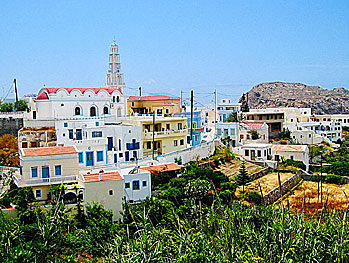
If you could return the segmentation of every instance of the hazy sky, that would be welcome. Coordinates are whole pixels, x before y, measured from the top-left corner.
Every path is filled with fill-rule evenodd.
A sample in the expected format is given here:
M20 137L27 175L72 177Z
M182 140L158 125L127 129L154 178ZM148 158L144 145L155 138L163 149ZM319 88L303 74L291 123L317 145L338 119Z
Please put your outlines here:
M127 86L127 95L133 95L137 86L142 86L145 93L165 93L179 95L180 90L187 91L194 89L198 101L209 103L213 98L212 94L214 87L218 89L219 97L231 97L235 102L243 91L247 91L255 84L268 81L278 81L301 82L331 89L335 87L349 87L349 1L260 1L215 1L134 1L130 0L120 1L89 0L74 1L22 0L2 0L0 7L0 97L10 89L13 78L17 78L20 94L35 93L44 85L59 87L90 87L103 86L105 82L109 47L115 34L120 49L122 66Z

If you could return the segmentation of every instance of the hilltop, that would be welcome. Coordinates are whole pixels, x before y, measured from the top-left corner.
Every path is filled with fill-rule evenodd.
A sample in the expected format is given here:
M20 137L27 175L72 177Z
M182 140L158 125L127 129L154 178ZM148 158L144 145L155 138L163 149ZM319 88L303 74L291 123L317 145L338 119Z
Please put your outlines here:
M321 86L311 86L300 83L270 82L266 83L262 83L255 86L248 92L248 100L249 108L264 108L287 107L305 107L312 108L312 114L336 114L349 113L349 90L342 88L336 88L332 90L328 90L320 87Z

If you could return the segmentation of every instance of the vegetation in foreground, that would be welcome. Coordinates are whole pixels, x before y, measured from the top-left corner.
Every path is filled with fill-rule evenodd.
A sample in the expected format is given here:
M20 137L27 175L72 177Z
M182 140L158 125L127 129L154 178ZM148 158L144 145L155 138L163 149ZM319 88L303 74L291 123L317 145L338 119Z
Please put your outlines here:
M234 195L235 185L223 174L207 169L201 169L194 165L190 165L183 170L180 178L168 176L155 186L157 195L137 205L124 205L124 222L112 222L112 213L97 204L88 204L83 214L80 208L75 213L58 198L51 207L44 209L34 206L29 210L25 204L30 198L19 201L21 209L19 219L10 219L0 214L0 258L5 262L81 262L85 261L106 262L282 262L349 262L348 222L347 211L328 213L324 211L315 217L308 217L303 214L293 214L286 210L270 207L245 205L235 199ZM250 194L250 198L256 198Z

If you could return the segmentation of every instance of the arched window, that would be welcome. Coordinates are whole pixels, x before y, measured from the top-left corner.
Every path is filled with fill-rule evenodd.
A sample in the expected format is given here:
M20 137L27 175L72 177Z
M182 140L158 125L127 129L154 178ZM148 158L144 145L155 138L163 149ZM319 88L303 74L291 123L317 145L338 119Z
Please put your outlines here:
M81 108L78 106L76 106L75 109L75 115L81 115Z
M120 98L121 97L117 96L117 102L120 102Z
M90 115L91 117L96 116L96 107L94 106L93 105L90 109Z
M109 110L107 106L105 106L103 110L104 115L105 114L109 114Z
M115 96L113 96L113 104L115 101Z

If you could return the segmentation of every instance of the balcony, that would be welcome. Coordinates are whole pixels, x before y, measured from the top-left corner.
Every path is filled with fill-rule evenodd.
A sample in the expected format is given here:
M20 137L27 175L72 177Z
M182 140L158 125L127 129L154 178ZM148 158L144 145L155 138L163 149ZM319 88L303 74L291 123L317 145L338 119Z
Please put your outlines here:
M15 174L14 176L14 180L17 186L20 187L35 186L48 185L66 183L77 183L80 179L81 178L77 175L61 176L55 176L48 178L37 178L25 179L21 179L19 175L18 178Z
M140 143L138 142L134 142L136 143L126 143L126 146L127 150L136 150L140 149Z
M159 139L168 137L181 136L186 136L187 134L187 130L185 129L181 129L183 130L173 130L161 131L157 131L154 133L155 137L155 139ZM153 137L153 132L144 132L143 135L143 139L147 140L151 140Z

